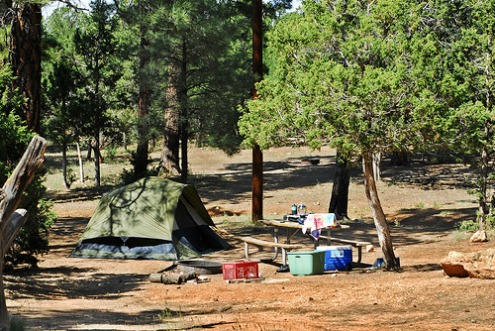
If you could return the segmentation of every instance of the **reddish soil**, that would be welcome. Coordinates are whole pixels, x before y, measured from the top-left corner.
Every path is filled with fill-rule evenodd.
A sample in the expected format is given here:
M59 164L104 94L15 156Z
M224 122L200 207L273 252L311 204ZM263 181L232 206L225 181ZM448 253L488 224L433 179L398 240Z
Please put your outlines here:
M349 216L354 219L347 229L333 233L343 238L370 241L375 245L375 251L363 253L363 264L349 272L330 272L323 275L299 276L275 272L279 265L260 263L258 267L265 281L227 284L220 274L209 275L209 282L172 285L150 282L148 276L169 267L172 262L156 261L83 259L68 258L96 205L98 199L72 193L58 193L55 208L59 218L50 233L50 252L43 256L37 270L19 269L5 276L9 312L24 321L27 330L373 330L495 330L495 291L492 281L466 278L448 278L438 264L451 251L470 252L493 247L493 240L483 244L469 243L469 233L454 231L460 221L474 218L476 205L467 191L468 168L457 165L418 165L407 169L390 167L385 163L379 194L391 227L394 243L403 268L402 272L371 271L369 267L380 255L377 240L365 199L359 170L353 174L349 200ZM220 230L229 232L226 237L236 249L210 255L205 259L222 262L235 261L243 258L243 246L236 236L249 234L270 239L270 229L249 224L250 204L250 152L246 151L231 158L210 150L194 150L191 154L192 179ZM334 152L328 149L312 153L304 149L278 148L265 152L265 189L264 212L266 217L279 217L288 212L293 203L305 202L313 212L324 212L328 205L333 176ZM320 163L316 165L300 162L307 157L320 158ZM306 237L298 236L293 241L312 245ZM253 257L267 256L267 251L253 252Z

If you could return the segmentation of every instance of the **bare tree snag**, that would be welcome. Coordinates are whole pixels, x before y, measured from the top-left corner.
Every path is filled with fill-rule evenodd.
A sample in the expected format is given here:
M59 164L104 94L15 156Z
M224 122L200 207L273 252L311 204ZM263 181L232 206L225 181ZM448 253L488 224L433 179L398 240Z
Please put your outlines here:
M9 221L8 221L4 232L2 233L1 242L3 246L0 247L1 251L6 252L8 251L21 227L24 225L27 220L27 209L17 209L13 214Z
M47 145L46 140L39 136L34 136L19 163L12 174L5 183L2 189L2 193L0 199L0 297L0 331L10 331L10 318L7 310L6 299L4 291L3 277L4 259L5 253L23 223L23 215L20 220L14 213L18 206L25 190L34 178L37 171L42 167L44 160L44 155Z

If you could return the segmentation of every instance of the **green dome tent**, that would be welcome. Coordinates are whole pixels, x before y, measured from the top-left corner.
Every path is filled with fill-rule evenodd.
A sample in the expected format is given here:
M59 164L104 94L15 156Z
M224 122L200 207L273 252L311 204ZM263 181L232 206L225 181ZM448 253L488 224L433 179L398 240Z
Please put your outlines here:
M194 187L158 177L147 177L103 195L78 244L70 256L75 257L143 259L177 260L194 258L209 253L229 248L228 244L211 229L214 224Z

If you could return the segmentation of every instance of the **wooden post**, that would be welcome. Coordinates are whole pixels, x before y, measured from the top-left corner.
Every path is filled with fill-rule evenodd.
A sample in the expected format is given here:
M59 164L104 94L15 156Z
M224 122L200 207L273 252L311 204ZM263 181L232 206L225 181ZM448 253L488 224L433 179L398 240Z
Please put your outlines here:
M13 215L21 200L23 193L34 178L36 173L41 167L44 161L44 155L47 144L46 140L38 136L34 136L19 163L10 177L8 178L0 192L0 294L0 331L10 331L10 320L7 308L4 290L3 277L4 257L6 251L23 223L24 214L20 218Z

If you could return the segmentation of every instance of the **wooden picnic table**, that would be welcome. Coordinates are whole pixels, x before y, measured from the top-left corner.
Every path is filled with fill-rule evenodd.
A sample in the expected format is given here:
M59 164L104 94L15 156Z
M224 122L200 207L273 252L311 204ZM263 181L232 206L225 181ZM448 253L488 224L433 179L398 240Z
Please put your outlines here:
M245 244L245 257L249 260L249 243L258 246L270 247L274 248L274 256L268 261L276 261L280 249L282 252L282 265L277 271L288 271L287 258L287 252L296 249L302 249L304 246L300 244L291 244L291 240L297 233L303 229L303 224L286 219L272 219L270 220L259 220L258 222L262 224L273 228L273 242L266 241L251 237L241 237ZM337 224L334 226L322 228L321 230L326 232L327 236L326 236L328 244L330 244L330 231L333 229L349 228L349 225L343 225ZM286 239L284 243L279 243L279 230L285 230ZM310 236L312 238L315 250L319 243L319 239L315 239L314 237Z

